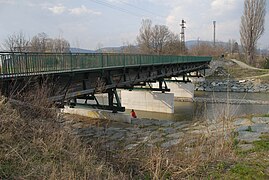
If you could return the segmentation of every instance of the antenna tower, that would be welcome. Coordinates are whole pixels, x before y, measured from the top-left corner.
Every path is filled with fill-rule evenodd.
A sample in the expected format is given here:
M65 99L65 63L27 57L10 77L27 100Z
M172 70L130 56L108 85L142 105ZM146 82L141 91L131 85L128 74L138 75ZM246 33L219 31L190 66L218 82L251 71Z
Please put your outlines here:
M216 44L216 21L213 21L213 27L214 25L213 29L214 27L213 32L213 44L215 48Z
M180 39L181 41L181 51L184 52L185 50L185 31L186 25L185 27L186 22L183 18L180 25L181 27Z

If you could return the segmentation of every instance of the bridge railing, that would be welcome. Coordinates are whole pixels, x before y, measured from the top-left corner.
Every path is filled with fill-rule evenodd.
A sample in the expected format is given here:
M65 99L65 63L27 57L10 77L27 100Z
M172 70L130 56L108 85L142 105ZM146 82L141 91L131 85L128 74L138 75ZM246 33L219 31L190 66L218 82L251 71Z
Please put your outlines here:
M74 54L68 53L64 54L48 53L0 53L0 77L11 77L32 75L39 74L44 74L62 72L69 72L83 70L90 70L108 68L139 66L153 65L166 64L189 63L202 62L207 62L211 61L212 57L183 56L167 56L131 54Z

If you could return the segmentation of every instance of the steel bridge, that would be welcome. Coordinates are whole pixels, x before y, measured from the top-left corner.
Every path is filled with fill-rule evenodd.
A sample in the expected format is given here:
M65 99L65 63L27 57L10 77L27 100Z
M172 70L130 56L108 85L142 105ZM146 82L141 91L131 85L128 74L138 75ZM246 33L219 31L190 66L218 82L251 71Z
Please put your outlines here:
M0 83L1 93L7 96L25 91L30 91L34 85L40 85L46 82L50 88L49 100L62 104L71 100L75 103L77 99L96 100L96 107L106 109L120 111L124 111L124 107L122 107L116 90L118 88L132 89L136 86L142 86L152 82L159 81L159 88L151 90L169 91L164 81L166 78L182 76L185 77L191 73L199 76L202 70L207 69L212 57L182 56L160 55L126 54L95 53L91 54L71 53L62 54L56 53L30 53L0 52ZM99 104L95 96L97 93L108 93L108 105L106 106Z

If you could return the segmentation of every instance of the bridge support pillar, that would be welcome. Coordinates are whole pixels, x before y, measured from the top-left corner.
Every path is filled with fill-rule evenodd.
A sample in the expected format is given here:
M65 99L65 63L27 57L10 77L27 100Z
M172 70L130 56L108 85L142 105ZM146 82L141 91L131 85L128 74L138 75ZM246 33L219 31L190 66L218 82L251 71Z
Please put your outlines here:
M167 113L174 113L174 94L172 93L165 93L149 91L137 90L130 91L126 90L121 90L121 101L123 106L127 109L132 109L144 111L160 112Z
M166 88L169 88L171 93L174 93L174 97L177 99L185 99L192 100L194 97L194 84L190 82L183 82L176 80L172 80L168 81L165 81L167 86ZM159 84L157 83L152 83L153 87L158 87Z
M184 99L193 100L194 96L194 84L192 83L187 83L171 82L167 82L167 85L169 89L170 89L173 94L174 92L174 97L178 99Z

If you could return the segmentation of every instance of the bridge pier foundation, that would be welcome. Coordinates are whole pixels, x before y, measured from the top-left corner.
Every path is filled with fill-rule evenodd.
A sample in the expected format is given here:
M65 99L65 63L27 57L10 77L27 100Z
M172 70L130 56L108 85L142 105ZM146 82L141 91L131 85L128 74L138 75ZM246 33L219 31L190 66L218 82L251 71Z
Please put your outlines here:
M109 110L92 109L83 107L84 106L78 106L74 108L71 108L67 106L66 105L64 109L62 109L62 112L70 114L74 114L83 116L91 118L104 119L114 121L129 123L131 123L131 119L130 115L122 112L114 113Z
M174 93L174 97L177 99L181 99L185 100L183 99L193 100L194 96L194 84L192 83L187 83L171 82L167 82L167 85L171 91L171 93Z
M169 113L174 113L174 94L172 93L166 93L150 91L140 90L135 90L131 91L125 90L121 90L121 101L123 106L127 109L132 109L146 111L158 112Z
M185 99L192 100L194 97L194 84L190 82L183 82L176 80L170 80L166 81L165 81L167 86L166 88L170 89L170 92L173 93L174 93L174 97L177 99ZM153 87L157 87L160 85L157 83L152 83Z

